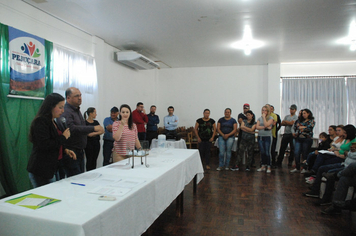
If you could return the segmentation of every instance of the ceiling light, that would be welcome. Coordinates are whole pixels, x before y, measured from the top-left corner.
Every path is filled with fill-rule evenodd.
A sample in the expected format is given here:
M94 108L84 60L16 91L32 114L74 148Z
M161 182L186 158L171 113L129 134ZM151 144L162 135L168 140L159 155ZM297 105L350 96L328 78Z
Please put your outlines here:
M346 37L342 38L337 41L338 44L349 45L350 45L350 49L351 51L355 51L356 49L356 22L354 21L352 21L350 25L349 31L349 35Z
M252 50L260 47L264 45L263 42L255 40L252 38L252 34L251 29L249 25L246 25L244 29L244 34L242 40L236 42L231 45L233 48L240 49L244 50L245 54L246 55L250 55Z

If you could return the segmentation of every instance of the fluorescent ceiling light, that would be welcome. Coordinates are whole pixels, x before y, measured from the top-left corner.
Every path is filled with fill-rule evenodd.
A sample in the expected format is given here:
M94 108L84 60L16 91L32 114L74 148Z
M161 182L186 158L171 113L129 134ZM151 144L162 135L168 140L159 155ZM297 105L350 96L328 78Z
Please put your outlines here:
M251 50L254 49L258 48L264 45L264 43L260 41L256 40L253 39L251 29L249 25L246 25L244 30L244 34L242 40L236 42L231 45L233 48L240 49L244 50L244 51L246 55L250 55L251 54Z
M337 41L338 44L349 45L350 45L350 49L351 51L355 51L356 49L356 25L355 21L352 21L350 25L349 31L349 35L346 37L342 38Z

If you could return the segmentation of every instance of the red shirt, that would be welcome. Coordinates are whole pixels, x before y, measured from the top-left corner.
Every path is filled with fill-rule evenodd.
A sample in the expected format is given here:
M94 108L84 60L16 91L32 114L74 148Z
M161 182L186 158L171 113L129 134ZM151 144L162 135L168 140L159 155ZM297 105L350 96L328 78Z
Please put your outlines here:
M148 119L147 115L142 112L139 112L137 109L132 112L133 123L135 123L137 127L137 131L141 133L141 132L145 132L145 123L149 122L148 121Z

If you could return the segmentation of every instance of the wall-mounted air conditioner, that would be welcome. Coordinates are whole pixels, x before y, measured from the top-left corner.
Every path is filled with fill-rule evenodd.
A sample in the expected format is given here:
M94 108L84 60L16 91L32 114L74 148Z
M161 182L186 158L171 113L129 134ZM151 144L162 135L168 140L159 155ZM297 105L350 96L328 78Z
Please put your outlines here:
M120 51L115 53L117 61L127 66L135 69L142 70L160 68L159 65L150 59L134 51L130 50L126 51Z

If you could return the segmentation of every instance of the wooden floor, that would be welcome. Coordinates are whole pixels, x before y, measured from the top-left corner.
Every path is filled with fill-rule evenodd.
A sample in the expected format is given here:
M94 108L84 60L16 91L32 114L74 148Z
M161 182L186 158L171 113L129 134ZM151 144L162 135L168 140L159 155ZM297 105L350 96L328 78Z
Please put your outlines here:
M192 183L186 186L184 193L184 212L182 217L175 217L176 206L174 201L143 235L147 236L156 235L351 235L352 220L356 222L356 214L344 210L342 215L334 216L328 216L320 214L322 207L313 205L315 198L302 197L302 192L307 191L307 185L302 174L290 174L286 163L283 163L283 169L274 169L271 174L257 172L253 168L251 172L239 171L216 171L218 163L218 157L212 157L212 169L204 172L204 177L198 186L196 195L193 195ZM256 154L256 163L259 163L259 155Z

